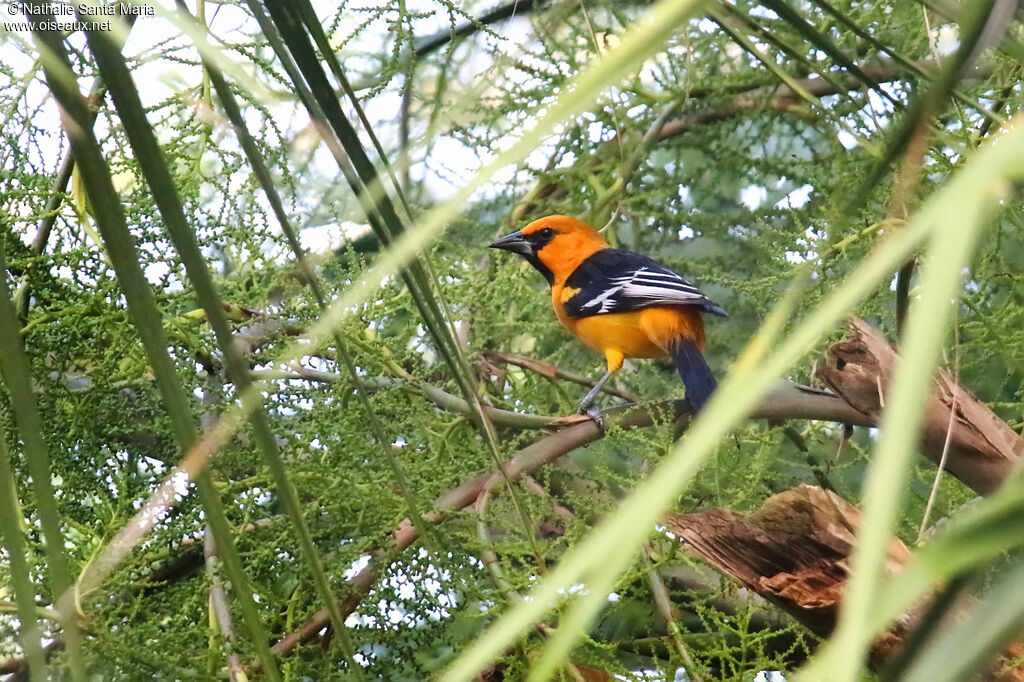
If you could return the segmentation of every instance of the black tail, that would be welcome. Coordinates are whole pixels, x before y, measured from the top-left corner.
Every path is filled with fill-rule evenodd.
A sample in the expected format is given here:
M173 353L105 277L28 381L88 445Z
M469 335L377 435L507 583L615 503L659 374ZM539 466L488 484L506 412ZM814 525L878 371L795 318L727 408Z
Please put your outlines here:
M701 410L707 402L717 385L714 377L701 352L694 341L689 339L683 339L674 343L670 349L676 364L677 370L686 388L686 397L695 412Z

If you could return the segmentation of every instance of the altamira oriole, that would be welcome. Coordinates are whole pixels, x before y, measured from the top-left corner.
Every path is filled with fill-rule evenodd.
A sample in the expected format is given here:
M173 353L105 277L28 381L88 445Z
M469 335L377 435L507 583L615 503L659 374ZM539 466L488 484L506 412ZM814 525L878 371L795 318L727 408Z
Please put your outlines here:
M520 254L548 280L555 316L584 344L604 353L608 370L581 401L580 413L588 412L595 397L609 377L621 368L624 358L651 358L672 356L686 389L687 399L696 411L705 405L717 383L702 354L705 336L701 312L726 317L727 313L687 280L658 262L637 253L613 248L589 225L570 216L554 215L534 221L521 230L498 239L489 246Z

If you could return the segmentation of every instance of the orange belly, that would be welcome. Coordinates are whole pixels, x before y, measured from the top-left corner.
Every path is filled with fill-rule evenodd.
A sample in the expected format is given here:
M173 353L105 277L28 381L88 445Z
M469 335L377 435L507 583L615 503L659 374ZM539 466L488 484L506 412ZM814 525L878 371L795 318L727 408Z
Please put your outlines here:
M700 349L704 348L705 338L703 324L698 312L684 307L654 307L623 313L610 313L575 319L567 318L556 305L556 314L562 323L585 344L606 354L611 351L628 358L652 358L666 356L671 343L682 338L694 340Z

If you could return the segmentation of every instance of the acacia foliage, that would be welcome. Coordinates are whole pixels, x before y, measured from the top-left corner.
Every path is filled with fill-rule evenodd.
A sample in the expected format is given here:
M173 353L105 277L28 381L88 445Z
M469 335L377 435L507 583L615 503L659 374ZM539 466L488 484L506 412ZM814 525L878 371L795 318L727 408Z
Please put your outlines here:
M516 260L484 251L492 237L548 213L583 214L619 245L649 254L690 277L732 314L710 323L709 362L723 373L806 262L817 261L798 309L811 308L902 220L890 180L866 185L908 103L956 37L956 24L925 5L811 2L798 9L825 41L761 4L708 5L708 16L685 23L633 76L609 86L593 109L562 127L519 167L506 170L477 195L426 256L487 403L502 409L553 415L573 412L581 387L485 359L488 350L520 353L592 377L600 361L554 322L540 277ZM461 482L494 468L487 442L467 414L440 409L414 389L423 383L459 395L459 382L437 352L401 279L390 279L340 325L387 438L375 438L333 342L306 350L301 365L337 375L337 382L317 381L277 362L286 343L312 324L320 313L210 88L191 42L168 24L153 24L125 52L195 231L255 372L284 371L265 386L266 406L319 552L337 589L399 521ZM91 208L77 177L63 190L52 232L41 249L32 249L67 146L32 47L10 35L1 38L0 105L4 117L0 199L4 276L12 292L23 292L21 337L30 356L72 576L79 574L134 514L180 454L116 278L97 236ZM514 17L482 24L488 4L439 2L318 5L323 23L417 214L431 207L525 128L646 9L644 2L526 3ZM387 557L387 571L349 620L351 639L371 678L419 680L444 666L542 573L537 555L554 564L663 456L679 434L666 426L611 434L535 476L544 494L494 495L483 513L457 513L406 553ZM88 623L86 667L106 679L216 675L228 647L250 661L255 653L244 633L230 647L208 619L209 576L195 557L205 515L195 496L184 489L178 504L96 593L79 595ZM265 91L234 83L293 220L317 253L317 280L332 297L345 292L380 250L257 26L243 8L223 6L205 19ZM712 461L677 501L678 510L755 509L769 495L807 481L825 481L847 500L857 501L872 436L860 431L838 457L842 429L830 423L749 424L721 443ZM104 99L96 128L148 278L156 292L179 378L191 393L196 419L209 421L238 394L224 374L221 357L112 106ZM685 644L698 665L720 679L747 679L760 669L789 668L808 656L816 639L763 604L745 600L662 537L651 552L668 585ZM1021 411L1020 210L1007 201L966 276L948 360L968 385L1016 427ZM275 637L291 632L321 605L252 435L243 427L211 464L265 625ZM572 661L613 674L672 677L683 662L652 596L647 562L637 559ZM910 204L940 184L996 127L985 113L1017 110L1019 67L1012 56L990 49L941 106ZM12 453L39 603L53 602L24 460L6 401L0 413ZM682 393L671 366L638 361L617 377L616 384L646 399ZM308 644L281 662L288 676L325 678L345 673L339 649ZM924 463L914 471L900 534L913 542L935 472ZM856 312L894 334L895 294L881 288ZM492 673L521 678L541 634L505 655ZM943 481L933 518L943 517L973 496L955 481ZM534 430L505 428L497 433L505 457L539 438ZM17 619L0 619L4 654L18 656ZM96 73L88 51L78 50L74 67L86 77ZM393 452L412 487L398 480L383 450ZM500 557L501 580L484 569L488 551ZM425 38L468 26L446 44ZM789 379L810 382L810 358Z

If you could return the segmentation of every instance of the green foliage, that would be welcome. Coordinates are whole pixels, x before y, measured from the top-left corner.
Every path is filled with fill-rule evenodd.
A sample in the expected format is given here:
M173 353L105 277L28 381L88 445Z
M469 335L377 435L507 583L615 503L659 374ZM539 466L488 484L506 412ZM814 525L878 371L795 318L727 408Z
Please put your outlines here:
M932 82L906 64L933 72L939 43L957 24L913 2L893 5L809 2L798 7L812 31L756 3L708 6L708 17L684 22L624 79L608 83L594 106L558 126L522 163L486 183L422 257L427 296L445 302L484 402L498 409L546 416L572 413L583 389L576 384L484 360L489 351L520 353L578 374L595 376L600 359L557 326L541 278L523 263L484 250L493 237L550 212L583 215L619 245L651 255L695 280L731 317L709 322L709 362L723 376L810 261L814 270L783 337L819 306L906 216L892 214L892 180L864 187L912 97ZM462 384L402 277L390 277L371 298L354 307L326 342L305 344L296 363L282 354L320 319L320 308L207 81L193 41L162 23L163 40L142 36L124 52L191 228L212 271L238 346L260 386L270 423L313 543L337 595L371 555L382 572L347 620L347 634L370 679L419 680L444 671L509 607L517 603L667 458L680 434L672 425L618 431L539 470L514 499L497 485L483 508L455 511L404 552L393 551L389 535L413 510L495 467L488 439L470 413L440 408L423 394L426 385L463 398ZM20 36L0 34L0 246L2 273L21 316L16 334L28 353L71 579L85 573L182 458L182 450L109 254L98 237L98 217L79 180L54 186L67 145L34 48ZM317 5L322 25L409 198L413 228L533 124L648 11L647 2L530 3L511 19L479 23L490 4L437 2ZM648 571L664 576L686 650L706 679L749 680L760 670L794 670L820 643L804 628L682 554L672 539L657 533L646 564L638 555L571 656L572 663L632 678L674 679L686 662L656 602ZM97 590L75 595L84 615L84 665L101 679L222 677L229 652L250 665L259 653L236 611L234 642L210 618L211 575L201 559L209 512L184 484L174 505ZM225 5L206 16L226 60L239 61L272 100L226 74L294 225L313 252L317 284L333 300L359 285L381 246L249 10ZM226 374L224 359L115 107L104 98L95 129L144 272L154 292L175 370L198 427L206 428L237 403L242 391ZM857 503L877 434L860 429L843 450L843 427L813 420L774 424L750 421L720 441L694 481L675 496L677 510L756 510L767 497L805 482L824 484ZM296 630L324 605L260 447L258 430L245 424L216 454L209 467L264 626L275 640ZM986 230L964 280L945 363L1015 428L1024 420L1024 302L1020 293L1022 214L1013 194ZM1012 113L1020 103L1018 63L990 49L942 106L911 208L946 182L996 129L982 109ZM0 427L10 448L36 604L53 606L58 598L40 524L45 514L10 405L25 389L1 384ZM330 679L350 674L337 631L279 657L286 679ZM674 369L662 361L637 361L613 380L646 400L682 395ZM502 654L488 673L521 680L532 669L559 618L555 615ZM910 469L896 534L913 545L936 471L918 461ZM881 285L854 312L895 336L894 292ZM931 519L949 517L975 495L946 475ZM541 436L534 430L503 427L497 431L501 457L511 457ZM338 350L343 340L385 438L376 436ZM22 656L17 617L0 614L0 654ZM75 71L91 78L98 70L80 34L71 34ZM0 560L5 599L13 599L17 566ZM77 654L54 650L50 672L63 677ZM800 384L813 381L811 356L785 377ZM427 51L425 38L464 25L455 39ZM813 94L790 91L758 55ZM40 620L45 642L63 635L60 622ZM390 452L413 487L411 497L384 453ZM32 244L52 213L56 218L44 244Z

